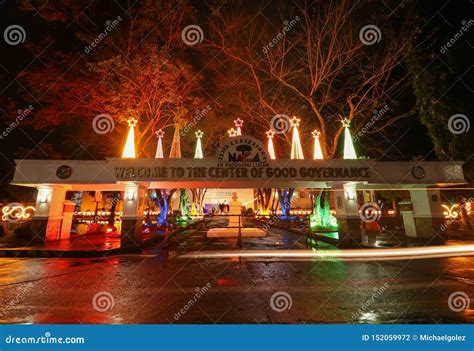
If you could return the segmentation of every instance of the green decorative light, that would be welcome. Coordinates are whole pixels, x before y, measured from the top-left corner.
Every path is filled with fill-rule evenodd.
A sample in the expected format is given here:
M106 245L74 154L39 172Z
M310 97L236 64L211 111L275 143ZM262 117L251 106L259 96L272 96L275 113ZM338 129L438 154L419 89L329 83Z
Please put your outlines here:
M320 200L322 193L315 197L313 212L310 216L310 229L327 230L337 230L338 227L337 220L330 212L329 196L324 196L324 206L321 206Z
M180 189L180 196L179 205L181 216L177 217L177 221L187 221L191 219L188 215L189 215L188 201L188 197L186 191L186 189Z
M177 222L188 222L192 220L192 218L186 215L187 216L177 216L175 220Z

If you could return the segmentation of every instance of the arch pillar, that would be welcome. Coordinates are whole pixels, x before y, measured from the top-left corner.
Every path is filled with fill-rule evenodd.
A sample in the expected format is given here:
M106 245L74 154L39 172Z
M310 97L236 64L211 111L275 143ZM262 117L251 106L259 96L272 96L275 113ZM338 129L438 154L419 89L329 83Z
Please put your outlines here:
M443 225L445 221L441 204L441 197L439 189L425 188L410 190L410 202L401 202L401 212L404 224L406 236L416 238L423 238L427 239L432 238L437 238L442 241L446 239L446 233Z
M147 194L148 184L139 182L126 182L124 186L124 194L121 233L121 247L141 247L142 234L146 192Z
M351 183L347 183L343 185L342 189L336 189L334 192L336 207L336 216L338 224L339 241L338 246L343 247L359 247L361 242L361 227L360 229L361 220L358 207L356 185Z
M35 214L32 218L31 228L35 236L33 239L34 242L45 242L59 240L61 237L61 228L63 216L65 197L67 189L62 185L45 185L43 186L38 186L38 190L36 200L36 210Z

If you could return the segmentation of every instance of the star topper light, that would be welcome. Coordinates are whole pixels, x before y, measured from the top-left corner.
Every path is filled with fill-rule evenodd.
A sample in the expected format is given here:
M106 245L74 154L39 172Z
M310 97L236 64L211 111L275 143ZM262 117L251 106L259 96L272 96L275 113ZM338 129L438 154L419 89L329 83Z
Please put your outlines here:
M196 133L195 131L195 135L198 139L201 138L202 138L204 133L200 130L199 129Z
M290 118L290 122L291 126L296 127L298 127L301 120L295 116L291 119Z
M267 137L270 139L272 139L274 137L275 133L273 130L268 130L266 133Z
M138 121L138 120L132 117L133 118L129 118L127 122L128 122L129 127L135 127L137 125Z
M315 131L314 129L311 133L314 138L319 138L321 133L320 131L319 133L319 131L315 129Z
M229 137L234 137L238 135L238 132L233 128L232 128L227 131L229 135Z
M345 127L349 127L351 122L349 119L345 118L344 117L341 121L341 122L344 128Z
M242 119L238 118L235 121L234 119L234 123L237 128L241 128L243 125L244 121Z
M155 132L155 133L158 138L163 138L165 133L164 132L162 129L160 129Z

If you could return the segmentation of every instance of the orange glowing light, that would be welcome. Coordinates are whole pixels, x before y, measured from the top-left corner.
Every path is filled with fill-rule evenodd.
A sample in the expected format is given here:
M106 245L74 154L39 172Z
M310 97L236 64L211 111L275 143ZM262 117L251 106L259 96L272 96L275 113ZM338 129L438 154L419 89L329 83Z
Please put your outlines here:
M233 128L232 128L227 131L227 132L229 136L230 137L234 137L238 135L238 131Z
M292 142L291 153L291 159L304 159L304 155L302 149L298 128L300 120L295 115L290 121L291 125L293 128Z
M2 221L8 221L12 222L17 221L22 221L28 219L31 215L35 213L36 208L32 206L24 206L18 203L12 203L2 208Z
M450 206L443 204L442 206L445 210L443 213L444 217L448 219L457 219L461 217L461 206L458 204L454 204Z
M122 158L136 158L135 145L135 136L134 129L138 121L134 118L131 118L128 120L129 130L126 141L123 151L122 156Z
M301 120L295 116L292 117L294 118L290 119L290 122L291 126L296 127L298 127Z
M271 159L276 159L275 151L274 149L273 138L275 134L276 133L272 130L270 130L266 132L266 134L268 138L268 151Z

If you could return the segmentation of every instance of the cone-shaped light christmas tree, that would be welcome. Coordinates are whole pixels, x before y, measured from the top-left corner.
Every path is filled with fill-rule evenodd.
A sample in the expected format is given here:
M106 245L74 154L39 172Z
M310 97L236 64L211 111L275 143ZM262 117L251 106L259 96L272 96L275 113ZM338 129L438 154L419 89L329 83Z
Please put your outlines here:
M319 131L315 130L312 133L312 135L314 139L314 143L313 158L314 160L319 159L323 159L323 156L319 138L321 133Z
M197 140L194 159L195 158L198 159L202 159L203 157L202 145L201 140L204 133L201 131L199 130L195 133Z
M275 160L276 158L273 141L273 136L274 138L275 132L272 130L270 130L266 132L266 133L268 140L268 151L271 159Z
M175 126L175 131L174 131L172 143L169 157L172 158L181 158L180 138L180 127L179 123L176 123Z
M244 121L239 118L235 120L234 119L234 123L236 128L237 136L241 136L242 134L242 129Z
M155 132L155 133L158 138L158 142L156 151L155 158L160 158L160 159L164 158L162 143L162 140L164 136L164 131L161 129Z
M340 122L343 124L344 130L344 142L343 159L357 159L357 157L352 138L349 128L350 124L350 119L349 121L346 117Z
M292 142L291 155L291 159L304 159L304 155L302 149L299 134L298 128L300 120L300 119L294 116L290 121L291 125L293 128Z
M129 130L126 141L123 151L122 156L122 158L136 158L135 145L135 136L134 129L138 121L134 118L131 118L128 120Z

